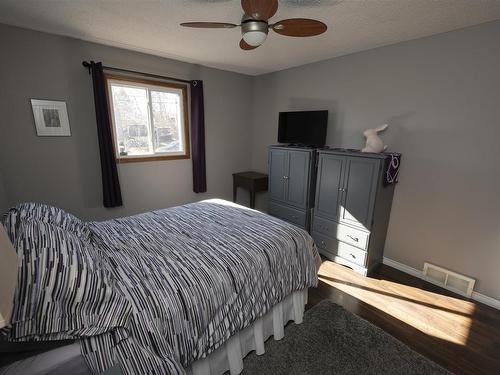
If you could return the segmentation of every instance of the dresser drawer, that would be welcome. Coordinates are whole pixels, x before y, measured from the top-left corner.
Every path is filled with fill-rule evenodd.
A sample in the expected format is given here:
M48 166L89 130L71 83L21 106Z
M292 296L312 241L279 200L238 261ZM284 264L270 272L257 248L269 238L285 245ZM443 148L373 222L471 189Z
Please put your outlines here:
M314 215L313 222L313 226L312 230L317 232L328 236L333 237L348 244L355 246L365 251L368 247L369 237L369 233L353 228L349 226L337 223L333 221L324 219Z
M318 247L319 252L325 255L333 255L333 256L337 254L337 249L339 241L328 237L321 234L313 230L311 233L311 235L313 238L317 247Z
M306 223L306 212L289 207L274 203L275 202L269 202L268 207L268 213L273 216L277 217L293 224L295 224L305 229Z
M337 255L352 262L362 266L365 266L367 256L366 252L355 247L339 241L339 245Z
M337 231L337 239L346 243L355 246L365 251L368 247L369 237L369 233L342 224L338 224Z
M366 252L360 249L338 240L323 235L317 232L313 231L312 236L315 241L316 245L321 253L327 256L338 256L343 258L353 263L357 264L361 266L365 266L367 256Z

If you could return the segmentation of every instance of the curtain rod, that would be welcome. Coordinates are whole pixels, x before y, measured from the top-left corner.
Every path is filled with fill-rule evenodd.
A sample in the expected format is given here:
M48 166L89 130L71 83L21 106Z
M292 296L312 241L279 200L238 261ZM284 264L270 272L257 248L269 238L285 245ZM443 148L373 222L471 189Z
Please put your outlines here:
M165 76L148 73L137 71L119 68L106 66L101 67L105 70L111 71L115 71L145 76L153 78L161 79L179 82L187 83L191 84L192 82L196 82L195 80L191 81L192 80L187 80ZM89 70L89 75L90 73L91 65L88 61L84 61L83 60L82 65Z

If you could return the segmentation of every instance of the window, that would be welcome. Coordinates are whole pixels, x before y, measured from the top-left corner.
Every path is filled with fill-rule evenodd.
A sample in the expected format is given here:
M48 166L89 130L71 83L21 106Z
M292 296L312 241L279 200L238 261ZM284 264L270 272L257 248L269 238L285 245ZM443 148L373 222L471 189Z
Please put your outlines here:
M189 158L189 131L187 111L187 86L181 84L144 80L118 76L106 75L109 107L113 130L115 151L118 162L127 162Z

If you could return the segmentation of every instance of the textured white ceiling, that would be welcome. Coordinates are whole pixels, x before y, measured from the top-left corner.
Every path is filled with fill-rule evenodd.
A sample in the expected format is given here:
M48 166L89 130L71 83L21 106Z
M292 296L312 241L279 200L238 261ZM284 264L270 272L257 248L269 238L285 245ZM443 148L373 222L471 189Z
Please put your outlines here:
M281 36L271 31L265 44L253 51L243 51L237 46L241 37L239 28L210 30L182 28L178 23L189 21L218 21L239 23L242 13L239 0L25 0L0 0L0 22L143 52L223 69L254 75L270 72L367 49L422 37L489 21L500 19L500 0L281 0L278 12L270 21L294 17L314 18L325 22L329 29L325 34L310 38L294 38Z

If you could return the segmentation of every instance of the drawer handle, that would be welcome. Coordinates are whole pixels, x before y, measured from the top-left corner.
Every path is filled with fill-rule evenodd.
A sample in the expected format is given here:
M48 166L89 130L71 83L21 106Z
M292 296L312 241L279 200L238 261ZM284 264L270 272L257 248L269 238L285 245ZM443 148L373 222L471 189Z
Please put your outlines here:
M359 242L359 239L356 237L349 235L346 236L350 238L354 241L357 242Z
M355 259L356 259L356 256L352 253L350 253L351 257Z
M325 241L321 241L321 245L325 246L325 244L326 246Z

